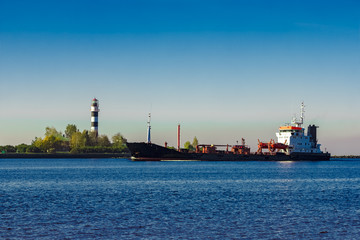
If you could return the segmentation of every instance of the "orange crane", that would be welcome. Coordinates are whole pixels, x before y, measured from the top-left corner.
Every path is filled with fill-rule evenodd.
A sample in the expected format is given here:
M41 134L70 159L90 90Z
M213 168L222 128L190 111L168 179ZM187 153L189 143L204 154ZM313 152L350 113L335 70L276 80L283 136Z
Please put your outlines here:
M286 139L284 143L274 143L276 142L272 139L267 143L261 142L258 138L258 147L257 154L262 154L262 149L268 149L270 154L276 154L274 153L281 151L279 150L283 150L286 152L288 152L289 147L290 146L286 145L287 140Z

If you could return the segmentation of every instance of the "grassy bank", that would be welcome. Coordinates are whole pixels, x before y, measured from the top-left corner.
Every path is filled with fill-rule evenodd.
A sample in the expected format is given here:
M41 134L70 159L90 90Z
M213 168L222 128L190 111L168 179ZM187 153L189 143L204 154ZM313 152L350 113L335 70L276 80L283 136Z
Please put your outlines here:
M2 153L4 154L0 154L0 158L13 158L11 159L20 158L129 158L131 154L127 153L79 153L75 154L69 153Z
M331 156L331 158L360 158L360 156L354 155L344 155L340 156Z

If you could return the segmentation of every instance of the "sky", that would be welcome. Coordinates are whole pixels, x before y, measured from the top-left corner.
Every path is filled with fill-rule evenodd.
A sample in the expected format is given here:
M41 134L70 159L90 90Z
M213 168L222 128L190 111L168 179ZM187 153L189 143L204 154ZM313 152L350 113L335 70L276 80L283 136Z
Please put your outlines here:
M99 133L111 136L119 132L130 141L146 141L147 114L152 113L152 142L162 145L166 140L172 147L176 145L177 124L181 124L181 142L190 141L196 136L200 143L215 144L232 144L244 137L254 152L257 148L257 140L268 141L275 136L279 126L290 122L292 117L299 116L301 102L305 103L305 127L310 124L318 124L318 139L323 149L335 155L360 153L360 1L338 1L249 1L148 0L116 1L38 1L0 0L0 145L30 143L36 137L43 137L47 126L64 131L67 124L76 124L80 130L90 129L90 104L94 96L100 100Z

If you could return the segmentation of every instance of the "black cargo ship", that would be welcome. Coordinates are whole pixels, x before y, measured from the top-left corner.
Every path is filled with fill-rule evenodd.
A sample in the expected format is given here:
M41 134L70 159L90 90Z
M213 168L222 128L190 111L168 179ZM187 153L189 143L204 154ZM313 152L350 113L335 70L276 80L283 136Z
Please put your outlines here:
M275 133L278 139L276 143L272 138L269 142L262 142L258 139L258 149L256 153L250 153L250 148L245 143L244 138L241 145L216 145L204 144L195 146L197 150L189 151L184 149L180 149L180 125L178 125L178 142L177 150L168 148L166 142L164 147L151 143L150 126L150 113L149 115L148 128L147 143L127 143L132 159L136 161L150 161L173 160L187 160L210 161L322 161L330 159L330 154L321 151L317 139L317 126L313 125L309 125L307 134L305 134L305 130L302 126L304 118L304 109L305 105L302 102L300 119L293 118L292 123L279 127L279 132ZM226 147L226 150L218 150L218 147Z
M126 143L131 153L132 160L137 161L175 161L179 160L184 161L324 161L330 159L330 153L300 153L300 152L288 154L283 153L279 152L272 154L265 154L267 153L259 154L255 153L249 154L240 154L229 151L228 152L224 151L211 153L202 153L179 151L151 143L140 142L138 143Z

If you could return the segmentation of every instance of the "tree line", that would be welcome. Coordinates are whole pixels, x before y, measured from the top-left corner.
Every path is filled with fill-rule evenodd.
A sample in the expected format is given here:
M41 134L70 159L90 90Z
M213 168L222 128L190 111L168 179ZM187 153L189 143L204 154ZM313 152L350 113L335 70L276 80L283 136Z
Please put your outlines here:
M97 136L96 132L90 132L86 130L80 131L75 124L67 124L64 134L53 127L46 127L44 137L37 137L32 141L30 145L22 144L15 146L8 145L4 146L0 146L0 151L3 153L9 152L26 153L52 153L59 152L82 153L120 153L127 150L126 143L127 140L119 133L117 133L111 137L112 142L107 135L103 135Z
M184 148L188 150L189 151L195 151L197 146L198 146L198 140L196 136L195 136L192 143L189 142L191 141L186 141L184 144Z

